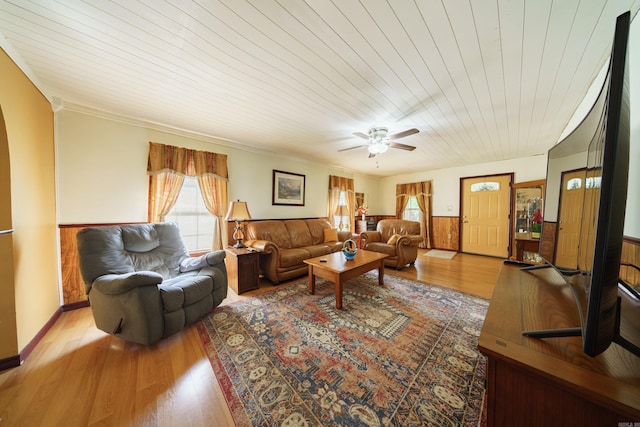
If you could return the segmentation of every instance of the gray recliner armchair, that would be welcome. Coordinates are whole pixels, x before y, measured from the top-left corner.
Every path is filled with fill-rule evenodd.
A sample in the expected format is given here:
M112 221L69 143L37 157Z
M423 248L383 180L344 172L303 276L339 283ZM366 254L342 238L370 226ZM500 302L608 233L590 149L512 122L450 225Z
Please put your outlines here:
M177 223L155 223L119 226L89 227L81 230L77 235L80 268L97 328L126 340L142 344L150 344L175 333L200 319L223 301L227 294L227 275L224 262L225 252L221 250L208 253L199 257L190 257Z

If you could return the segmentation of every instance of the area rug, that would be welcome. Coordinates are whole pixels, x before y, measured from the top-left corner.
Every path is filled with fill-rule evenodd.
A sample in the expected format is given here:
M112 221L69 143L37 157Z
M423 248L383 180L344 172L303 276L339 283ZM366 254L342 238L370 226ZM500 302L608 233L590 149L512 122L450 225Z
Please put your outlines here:
M435 286L415 282L387 274L384 287L378 285L377 271L344 282L343 310L335 309L334 284L317 279L315 295L308 295L306 278L259 296L218 308L198 323L198 331L235 421L238 426L475 426L483 424L485 358L477 351L477 342L488 305L487 300Z
M457 253L453 251L450 251L433 249L424 254L424 256L431 257L446 259L453 259Z

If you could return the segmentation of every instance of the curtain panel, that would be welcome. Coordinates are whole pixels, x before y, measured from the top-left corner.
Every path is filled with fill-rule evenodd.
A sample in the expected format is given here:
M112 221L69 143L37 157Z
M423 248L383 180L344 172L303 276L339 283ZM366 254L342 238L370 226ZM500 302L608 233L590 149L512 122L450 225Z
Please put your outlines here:
M420 210L422 212L421 219L421 234L423 239L419 247L424 248L431 248L431 238L430 233L432 218L431 195L431 181L424 181L415 183L399 184L396 187L396 217L400 219L403 217L403 213L411 196L415 196Z
M344 191L346 196L345 198L347 206L349 222L349 230L354 231L355 229L355 209L354 211L355 201L354 180L351 178L329 175L329 194L328 217L332 219L338 207L341 192Z
M217 228L212 245L212 249L222 249L222 242L227 242L227 228L223 219L224 212L228 204L228 178L227 159L226 155L149 142L149 154L147 172L149 176L149 195L148 222L161 222L175 204L184 180L185 176L196 177L207 209L216 219Z

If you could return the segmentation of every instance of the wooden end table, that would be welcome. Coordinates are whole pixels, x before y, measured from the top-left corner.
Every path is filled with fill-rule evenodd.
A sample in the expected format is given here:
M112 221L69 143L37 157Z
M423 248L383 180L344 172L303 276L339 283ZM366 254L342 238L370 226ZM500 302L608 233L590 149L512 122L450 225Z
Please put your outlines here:
M335 291L336 309L342 309L342 300L343 282L347 280L358 276L373 269L378 269L379 286L384 286L384 260L388 255L360 249L357 252L353 260L346 260L345 256L340 252L330 254L305 260L303 261L309 265L309 278L308 291L312 296L315 292L315 280L316 276L329 280L335 284Z
M238 294L259 288L259 252L255 251L251 252L245 248L225 248L226 253L225 262L227 271L228 285Z

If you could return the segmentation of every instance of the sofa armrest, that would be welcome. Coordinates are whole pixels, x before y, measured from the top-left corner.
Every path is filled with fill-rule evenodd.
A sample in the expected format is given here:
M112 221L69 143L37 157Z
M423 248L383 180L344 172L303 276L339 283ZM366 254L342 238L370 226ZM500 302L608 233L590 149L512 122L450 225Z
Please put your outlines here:
M243 242L245 246L253 248L261 252L268 253L278 253L279 249L277 245L271 241L265 240L248 240Z
M190 257L183 260L180 265L180 272L186 272L190 271L199 270L203 268L217 265L223 263L226 255L226 252L223 250L217 250L202 255L197 257Z
M265 240L249 240L243 242L247 247L251 247L259 251L263 254L259 258L260 272L270 281L275 284L279 283L278 269L280 262L280 251L278 246L274 242Z
M124 293L136 288L144 286L156 286L163 282L163 277L158 273L147 271L139 271L125 274L109 274L98 277L92 284L92 286L105 295L116 295Z
M396 243L396 247L401 246L417 246L421 243L423 239L420 235L404 235L399 237Z
M346 231L338 231L338 241L343 242L347 241L345 240L353 239L353 235L350 230L349 232L348 230Z
M382 241L382 237L380 232L378 231L368 231L361 233L361 241L362 239L363 243L377 242L381 242Z

